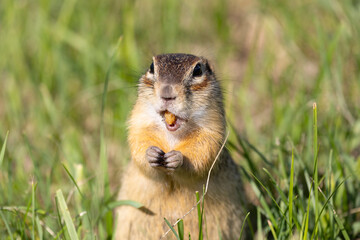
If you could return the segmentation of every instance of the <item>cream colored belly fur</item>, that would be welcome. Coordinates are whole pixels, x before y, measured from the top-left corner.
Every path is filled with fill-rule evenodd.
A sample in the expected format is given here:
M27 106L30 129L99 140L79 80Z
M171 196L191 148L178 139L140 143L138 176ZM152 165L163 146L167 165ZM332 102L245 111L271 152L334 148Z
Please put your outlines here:
M202 194L202 182L195 187L186 187L166 184L166 179L162 182L155 181L142 175L134 165L130 164L129 168L124 178L123 187L120 192L119 199L124 200L134 200L143 204L145 209L138 209L128 206L122 206L117 209L117 226L115 239L119 240L126 239L159 239L169 229L164 220L164 216L172 224L190 210L196 202L195 191L199 191L200 195ZM238 239L242 222L241 201L240 190L235 186L239 186L239 179L229 179L230 175L226 175L212 176L209 186L208 192L205 198L205 223L203 224L204 232L204 239L220 239L218 234L222 234L222 239ZM197 208L184 218L184 225L185 239L187 239L190 232L192 239L197 239L199 227ZM176 239L171 230L164 239ZM222 186L219 182L229 185L234 185L235 188ZM232 189L233 191L229 193L227 189ZM131 189L125 186L133 186Z

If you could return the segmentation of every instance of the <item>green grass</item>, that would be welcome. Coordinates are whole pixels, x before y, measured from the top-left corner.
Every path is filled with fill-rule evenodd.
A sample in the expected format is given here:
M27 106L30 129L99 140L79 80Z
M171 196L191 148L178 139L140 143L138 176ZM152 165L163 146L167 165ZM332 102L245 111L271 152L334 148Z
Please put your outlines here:
M206 7L199 1L93 1L68 0L60 1L21 1L1 0L0 5L0 194L0 236L5 239L110 239L113 233L113 208L123 204L141 207L141 203L116 201L116 194L120 184L119 176L130 158L126 140L126 120L136 98L136 82L149 65L153 54L168 52L186 52L205 56L212 59L225 93L225 103L229 124L232 128L228 144L235 161L239 164L252 204L244 209L244 214L250 212L244 228L250 240L255 235L260 239L355 239L360 237L360 44L360 3L355 0L333 1L270 1L266 0L244 1L207 0ZM188 239L188 234L184 228L181 238ZM311 108L316 101L316 111Z

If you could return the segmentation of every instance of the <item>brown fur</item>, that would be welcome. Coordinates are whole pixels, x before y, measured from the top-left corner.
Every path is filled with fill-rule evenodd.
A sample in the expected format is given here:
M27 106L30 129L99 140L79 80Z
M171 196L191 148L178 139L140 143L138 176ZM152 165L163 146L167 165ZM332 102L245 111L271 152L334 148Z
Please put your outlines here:
M144 78L143 81L143 83L149 87L153 87L153 82L150 80L146 78Z
M209 81L206 77L204 80L204 81L198 84L196 84L192 86L191 85L191 90L196 91L198 91L205 88L209 83Z
M173 223L191 209L195 203L195 191L202 192L210 168L224 140L225 130L225 120L220 87L212 71L206 71L207 60L196 56L183 54L168 54L154 57L155 72L153 76L148 73L142 77L139 87L139 95L129 121L129 142L132 160L123 177L119 198L138 201L145 206L141 209L125 206L118 208L117 213L116 239L159 239L168 229L163 217ZM219 158L211 175L208 192L205 198L205 204L204 239L219 239L219 232L223 239L235 239L239 237L242 220L243 192L237 167L225 148ZM146 150L153 145L167 153L173 150L181 152L184 163L173 171L151 167L146 157ZM164 108L164 104L159 95L159 89L165 84L170 84L177 97L173 102L166 105L175 114L187 120L176 132L169 132L165 127L160 115ZM184 218L185 237L190 232L193 239L198 237L198 218L196 209ZM204 76L194 79L192 75L192 70L197 63L203 64ZM165 239L173 239L174 235L170 232ZM150 82L154 84L149 88ZM153 79L143 81L147 78Z

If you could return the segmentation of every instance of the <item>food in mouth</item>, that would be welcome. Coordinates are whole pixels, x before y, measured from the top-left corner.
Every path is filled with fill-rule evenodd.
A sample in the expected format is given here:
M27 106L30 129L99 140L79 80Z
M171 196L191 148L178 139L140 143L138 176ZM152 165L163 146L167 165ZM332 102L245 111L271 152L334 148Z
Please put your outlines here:
M164 114L165 120L165 122L169 125L174 125L176 121L176 116L173 114L167 111L166 110Z
M165 111L164 114L164 119L166 124L166 128L170 131L175 131L180 127L179 118L178 118L172 113L168 111Z

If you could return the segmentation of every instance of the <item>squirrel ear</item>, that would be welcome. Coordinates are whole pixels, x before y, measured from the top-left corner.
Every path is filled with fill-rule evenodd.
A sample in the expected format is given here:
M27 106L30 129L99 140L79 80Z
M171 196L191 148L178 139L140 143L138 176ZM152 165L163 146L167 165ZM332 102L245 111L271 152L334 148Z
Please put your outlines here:
M207 59L206 62L205 66L207 71L211 74L213 74L213 69L212 71L213 67L213 66Z

